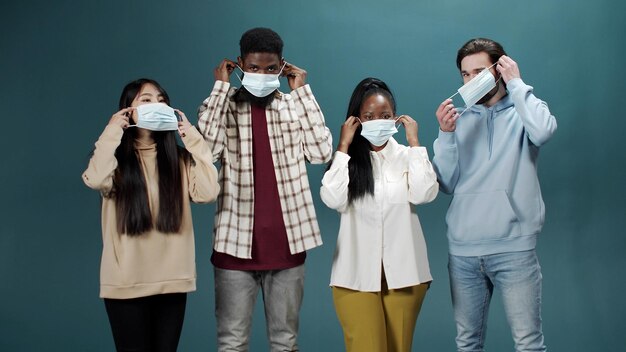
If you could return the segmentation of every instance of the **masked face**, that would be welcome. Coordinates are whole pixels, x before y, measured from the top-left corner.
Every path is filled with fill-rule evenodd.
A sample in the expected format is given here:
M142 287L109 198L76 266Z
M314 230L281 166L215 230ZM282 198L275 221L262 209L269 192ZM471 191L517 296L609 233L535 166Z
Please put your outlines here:
M496 71L493 67L497 64L492 64L489 55L483 52L466 56L461 62L461 74L465 84L457 90L459 91L449 98L453 98L456 94L460 94L465 103L465 108L460 115L461 115L471 107L477 104L484 104L490 101L498 92L500 87L499 84L500 76L497 80L492 71Z
M279 77L285 64L281 62L280 58L277 54L265 53L250 53L246 55L245 60L239 60L239 68L243 74L243 78L238 76L246 90L253 95L259 98L266 97L280 87Z
M166 104L166 99L159 89L151 83L148 83L143 85L140 91L131 104L132 107L136 107L137 111L132 113L132 119L135 124L128 127L138 127L154 131L176 130L178 126L178 120L173 109Z
M361 135L369 141L373 146L380 147L384 145L394 134L398 132L396 125L396 119L385 120L381 119L378 119L365 122L361 122L362 128Z
M178 120L173 109L164 103L150 103L137 106L137 112L138 120L136 125L131 125L153 131L169 131L178 129Z
M268 74L248 73L244 73L242 69L243 79L240 78L242 84L246 89L249 92L253 95L260 98L268 96L270 94L280 87L279 74Z
M484 69L477 75L468 82L463 85L458 91L465 103L467 108L468 108L476 104L496 87L496 81L494 76L489 69L495 65L495 64L490 67Z
M369 141L372 146L379 147L384 146L393 134L397 133L396 122L392 105L386 97L380 94L375 94L366 98L361 105L359 121L361 122L361 135Z

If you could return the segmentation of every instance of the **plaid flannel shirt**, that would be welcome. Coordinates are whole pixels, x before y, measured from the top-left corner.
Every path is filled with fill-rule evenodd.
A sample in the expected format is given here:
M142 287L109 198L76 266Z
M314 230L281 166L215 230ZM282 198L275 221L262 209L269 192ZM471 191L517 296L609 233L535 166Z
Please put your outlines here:
M322 241L311 194L306 168L305 159L314 164L326 163L332 156L332 136L325 124L323 115L308 84L286 94L277 91L274 101L266 108L267 124L281 207L291 253L295 254L321 245ZM240 258L251 259L253 223L254 193L251 108L249 103L237 103L231 98L237 89L230 87L230 83L217 80L210 95L199 108L199 129L211 147L214 162L221 162L219 179L221 190L218 200L214 229L214 250Z

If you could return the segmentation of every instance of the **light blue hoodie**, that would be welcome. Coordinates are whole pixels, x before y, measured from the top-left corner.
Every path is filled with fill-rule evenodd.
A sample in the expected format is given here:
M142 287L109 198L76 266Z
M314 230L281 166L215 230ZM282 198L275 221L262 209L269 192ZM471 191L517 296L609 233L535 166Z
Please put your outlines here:
M434 144L433 164L442 191L454 195L446 216L450 254L462 256L477 256L534 249L537 236L543 226L545 210L537 174L537 160L540 146L547 142L557 128L556 118L551 115L546 103L535 97L532 92L533 88L518 78L507 82L508 95L489 108L482 105L474 105L457 120L455 132L440 132Z

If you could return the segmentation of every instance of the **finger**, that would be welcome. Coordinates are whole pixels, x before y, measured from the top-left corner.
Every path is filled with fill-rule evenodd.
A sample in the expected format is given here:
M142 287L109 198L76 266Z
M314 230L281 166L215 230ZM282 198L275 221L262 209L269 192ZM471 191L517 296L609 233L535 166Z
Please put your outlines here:
M180 110L178 109L174 109L174 111L180 115L182 120L187 121L186 115Z
M510 64L514 62L511 58L505 55L504 55L500 57L499 61L507 64Z
M451 103L444 108L444 117L448 117L454 114L455 110L453 105Z
M440 104L437 110L439 112L444 112L445 107L449 105L452 101L452 99L446 99Z
M135 109L134 107L129 107L122 109L115 114L120 114L122 115Z
M235 62L231 60L227 59L225 59L226 61L226 65L227 69L232 70L234 70L237 66L238 64Z

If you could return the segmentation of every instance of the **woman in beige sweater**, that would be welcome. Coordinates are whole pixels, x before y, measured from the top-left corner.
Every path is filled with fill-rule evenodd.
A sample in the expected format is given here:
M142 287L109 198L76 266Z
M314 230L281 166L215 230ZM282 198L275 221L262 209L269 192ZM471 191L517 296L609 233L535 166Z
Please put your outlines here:
M127 84L120 97L119 111L113 115L97 142L87 169L82 176L87 187L100 191L102 198L102 229L103 247L100 276L100 295L104 301L118 351L176 351L183 324L187 292L196 290L195 250L190 201L201 203L213 201L219 192L216 169L212 162L211 152L201 135L189 122L182 112L169 107L170 102L167 94L154 80L140 79ZM176 130L184 143L184 149L176 144Z

